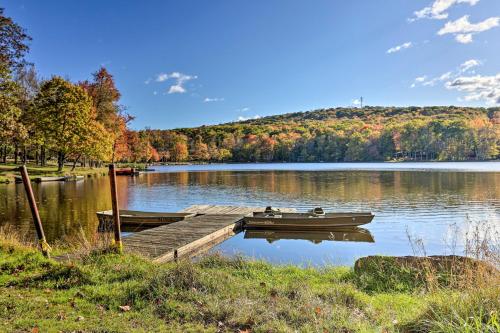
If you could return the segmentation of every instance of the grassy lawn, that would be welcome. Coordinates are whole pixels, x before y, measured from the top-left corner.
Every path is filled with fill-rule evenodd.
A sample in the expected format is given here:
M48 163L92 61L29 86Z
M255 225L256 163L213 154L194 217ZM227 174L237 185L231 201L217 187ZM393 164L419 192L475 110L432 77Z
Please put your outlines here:
M71 166L65 166L62 172L57 172L57 166L53 165L41 166L33 164L28 164L27 167L30 178L34 178L44 176L55 176L74 175L93 176L108 175L108 167L97 168L83 167L77 167L73 171ZM19 168L20 164L16 165L12 163L8 163L6 164L0 164L0 183L5 183L14 182L14 177L20 173L11 169ZM129 167L144 168L144 164L118 164L118 167Z
M353 269L344 267L308 268L275 265L238 258L228 259L213 254L196 262L187 261L157 265L134 255L98 254L86 254L81 261L73 263L61 263L43 258L35 249L4 238L0 243L0 332L57 332L61 331L96 332L308 332L499 332L500 284L492 283L458 289L444 286L432 289L422 286L395 288L396 271L392 270L387 284L378 271L376 286L372 285L370 277L356 274ZM406 271L401 273L401 284L411 282Z

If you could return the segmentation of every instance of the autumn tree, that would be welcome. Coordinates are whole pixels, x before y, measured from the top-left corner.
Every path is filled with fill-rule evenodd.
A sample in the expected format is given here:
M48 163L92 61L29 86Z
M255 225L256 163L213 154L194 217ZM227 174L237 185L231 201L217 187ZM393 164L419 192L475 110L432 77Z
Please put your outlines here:
M190 155L192 160L199 161L205 161L210 159L210 156L208 146L206 143L204 143L201 136L197 136L194 141L191 150Z
M112 143L112 163L115 159L119 160L132 153L129 151L130 146L127 142L127 135L131 135L127 131L127 124L134 118L123 111L123 107L118 104L121 95L115 84L113 76L108 72L106 68L101 67L97 72L93 73L93 80L81 82L79 85L85 90L92 100L92 105L96 114L96 120L101 123L113 138Z
M11 18L4 15L4 8L0 8L0 64L10 71L14 71L22 67L27 63L24 58L29 49L28 42L32 39L27 34L24 28L15 23Z
M42 132L48 146L58 153L58 171L62 170L66 159L69 154L77 154L83 149L82 146L87 144L95 125L95 120L92 110L92 103L91 99L82 88L67 81L60 77L55 76L51 79L42 83L39 94L35 97L32 111L36 116L38 120L37 125L37 130ZM101 133L95 133L94 136L97 140L93 141L98 145L106 143L106 140L102 140Z
M2 155L3 153L3 162L6 162L6 157L7 153L6 151L8 143L13 141L13 139L21 139L26 137L26 132L20 121L21 114L21 110L18 106L19 87L11 78L9 70L5 65L0 63L0 143L4 145Z
M31 39L22 27L15 23L11 18L4 15L4 9L0 7L0 141L3 145L2 153L4 163L6 160L8 141L21 140L26 136L26 132L20 121L21 113L19 106L19 87L12 79L12 73L20 69L27 64L24 58L25 54L29 51L28 43Z

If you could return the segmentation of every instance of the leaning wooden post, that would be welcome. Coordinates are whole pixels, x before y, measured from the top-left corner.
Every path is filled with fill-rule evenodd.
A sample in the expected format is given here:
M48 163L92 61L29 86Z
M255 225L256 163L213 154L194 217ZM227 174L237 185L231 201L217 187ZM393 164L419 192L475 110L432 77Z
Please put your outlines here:
M38 210L36 203L27 170L25 164L19 168L27 196L33 218L34 223L39 243L42 253L45 257L50 258L50 253L51 249L47 242L45 237L43 228Z
M109 172L111 192L112 204L113 219L114 225L113 223L114 237L114 245L119 253L122 253L122 243L121 239L120 220L117 192L116 177L115 165L110 163L109 168Z

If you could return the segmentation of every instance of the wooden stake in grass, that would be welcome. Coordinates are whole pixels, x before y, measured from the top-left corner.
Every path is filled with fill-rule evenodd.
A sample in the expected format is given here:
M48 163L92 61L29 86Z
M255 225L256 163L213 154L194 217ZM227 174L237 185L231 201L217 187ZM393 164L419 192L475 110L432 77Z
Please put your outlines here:
M109 172L111 192L112 205L113 219L114 223L113 227L114 233L114 245L119 253L122 253L123 248L122 247L121 235L120 224L120 218L118 204L116 177L115 165L110 163L109 168Z
M34 196L27 170L26 166L24 165L19 168L27 196L33 218L34 223L40 247L42 252L45 257L49 258L51 249L47 242L45 237L43 228Z

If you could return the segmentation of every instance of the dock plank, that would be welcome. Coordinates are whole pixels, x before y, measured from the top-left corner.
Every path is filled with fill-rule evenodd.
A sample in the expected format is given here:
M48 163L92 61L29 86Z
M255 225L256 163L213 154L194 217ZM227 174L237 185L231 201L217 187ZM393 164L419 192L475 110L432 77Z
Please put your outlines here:
M137 252L146 256L156 262L168 261L177 258L187 256L192 252L196 252L197 248L201 247L207 243L216 242L217 238L222 240L228 235L233 235L238 232L244 216L240 214L212 215L207 214L193 217L174 223L140 232L123 239L124 247L128 252Z
M264 207L225 206L215 205L193 205L180 212L195 213L198 215L177 222L142 231L123 238L124 249L128 252L138 253L149 258L154 262L166 262L185 257L192 257L207 250L240 232L244 217L258 211L264 211ZM287 208L279 208L283 211L288 212L295 212L295 209Z

